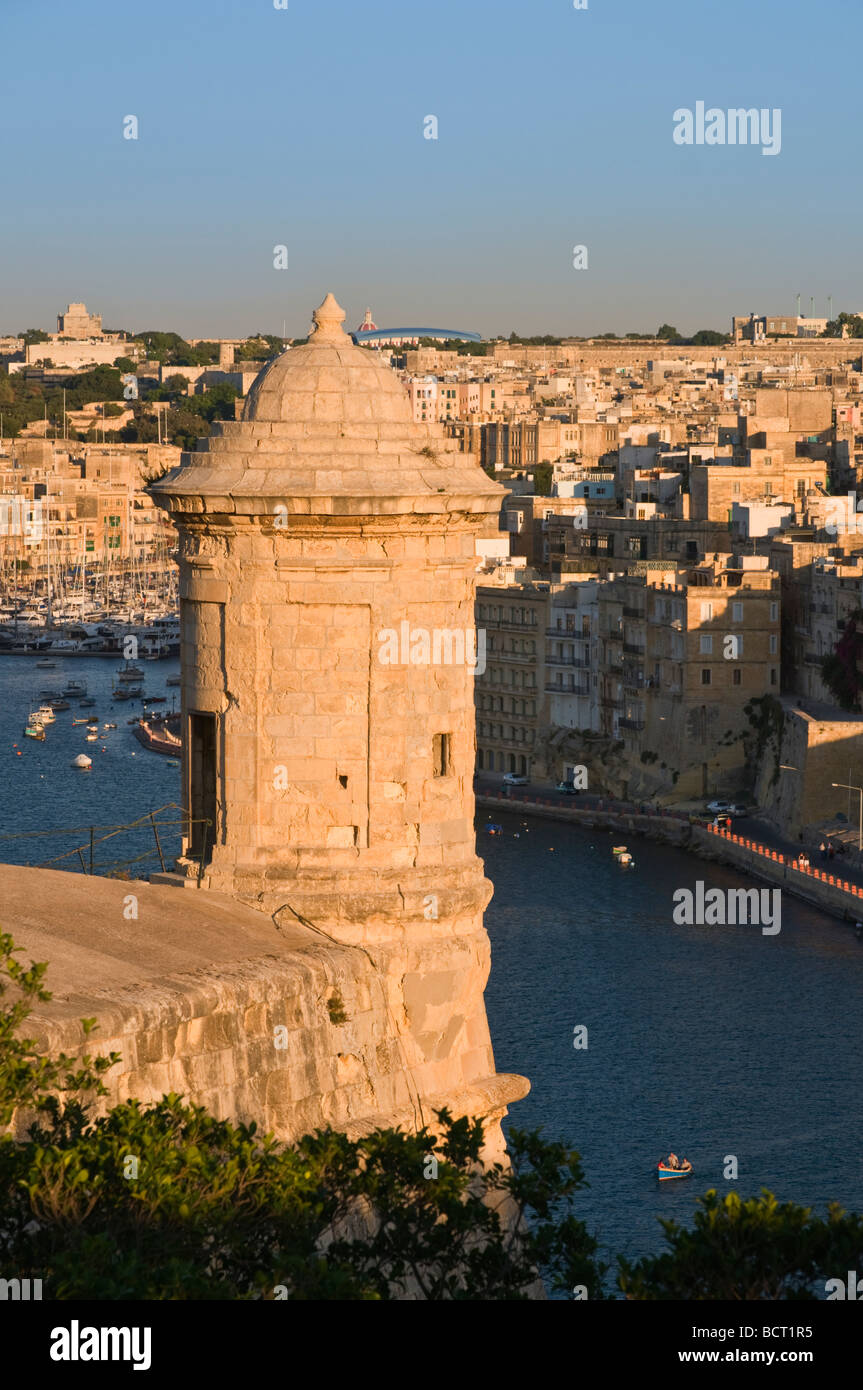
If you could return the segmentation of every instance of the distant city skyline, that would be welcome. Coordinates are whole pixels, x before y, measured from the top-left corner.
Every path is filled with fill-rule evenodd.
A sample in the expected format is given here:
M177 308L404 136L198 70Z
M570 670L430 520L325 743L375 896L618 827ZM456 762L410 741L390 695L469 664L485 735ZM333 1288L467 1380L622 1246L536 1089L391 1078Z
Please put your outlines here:
M490 336L653 332L665 320L688 336L702 327L728 331L732 314L795 312L798 292L804 313L858 308L863 300L856 239L863 199L856 179L858 117L853 84L834 80L838 53L855 52L863 20L855 0L827 0L816 10L801 0L728 0L721 14L668 0L648 8L631 0L593 0L577 11L569 0L541 0L528 9L512 0L440 1L433 13L383 0L366 5L234 0L154 0L144 15L100 0L50 13L8 0L3 13L7 124L0 248L7 270L0 306L0 330L50 329L69 299L85 301L109 328L172 330L189 337L308 332L310 310L331 289L356 327L369 304L379 325L441 322ZM691 145L674 139L687 111L695 113Z

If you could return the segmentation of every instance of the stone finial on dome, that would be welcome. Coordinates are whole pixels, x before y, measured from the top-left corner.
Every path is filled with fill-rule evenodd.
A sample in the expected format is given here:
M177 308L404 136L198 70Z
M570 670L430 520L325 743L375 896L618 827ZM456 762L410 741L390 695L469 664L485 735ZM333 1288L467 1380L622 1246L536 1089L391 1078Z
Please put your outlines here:
M338 303L332 293L328 293L324 301L312 314L316 329L312 339L316 343L323 341L342 341L348 337L340 327L346 317L345 312Z

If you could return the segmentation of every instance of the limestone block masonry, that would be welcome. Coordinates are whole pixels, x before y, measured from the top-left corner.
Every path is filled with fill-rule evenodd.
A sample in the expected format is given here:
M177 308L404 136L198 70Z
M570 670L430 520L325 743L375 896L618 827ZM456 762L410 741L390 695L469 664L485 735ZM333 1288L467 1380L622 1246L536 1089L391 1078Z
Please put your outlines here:
M80 1019L95 1016L99 1026L89 1049L120 1054L120 1062L108 1073L106 1106L134 1097L147 1104L174 1090L218 1117L250 1122L288 1142L328 1123L355 1136L376 1125L433 1123L435 1107L491 1116L489 1150L501 1147L496 1120L523 1086L517 1077L495 1075L483 1014L467 1020L460 1007L477 1008L472 990L453 1000L434 971L428 975L426 995L407 988L418 1036L409 1054L403 1038L403 1021L386 1008L380 974L364 949L331 944L297 923L286 922L278 930L269 918L217 892L178 892L176 888L0 864L2 923L30 959L49 962L46 981L53 1000L37 1006L25 1029L49 1053L82 1051L86 1045ZM454 1035L467 1038L462 1084L447 1057ZM28 1116L20 1116L18 1130L24 1132ZM138 917L128 916L131 897Z
M420 1095L458 1097L461 1113L494 1091L497 1109L528 1090L523 1078L495 1078L483 997L490 950L481 915L492 893L475 850L472 782L475 752L473 668L460 653L474 625L475 537L495 526L503 492L436 424L414 423L407 393L397 376L351 342L340 327L345 315L330 294L315 314L316 329L308 344L286 352L266 366L250 390L242 420L222 423L151 490L176 523L180 537L184 802L191 816L186 866L202 873L206 890L243 903L280 923L302 923L323 942L363 948L383 991L376 1009L382 1041L394 1028ZM413 661L388 659L385 636L405 626L439 659Z

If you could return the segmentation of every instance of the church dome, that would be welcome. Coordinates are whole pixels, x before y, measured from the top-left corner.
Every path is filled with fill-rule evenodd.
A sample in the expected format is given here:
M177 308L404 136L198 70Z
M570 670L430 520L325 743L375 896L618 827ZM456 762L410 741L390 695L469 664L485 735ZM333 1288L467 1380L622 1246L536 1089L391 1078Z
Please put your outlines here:
M392 369L377 364L367 350L355 345L341 327L346 315L330 293L313 315L316 328L307 344L287 350L264 368L250 389L242 418L247 421L278 423L333 423L356 424L380 422L410 424L413 418L408 391Z

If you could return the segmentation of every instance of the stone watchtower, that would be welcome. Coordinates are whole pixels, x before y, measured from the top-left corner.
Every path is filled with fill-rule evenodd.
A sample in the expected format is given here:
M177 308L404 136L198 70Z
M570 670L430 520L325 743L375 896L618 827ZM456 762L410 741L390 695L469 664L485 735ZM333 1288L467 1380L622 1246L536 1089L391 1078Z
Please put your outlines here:
M308 344L285 352L263 370L249 393L242 420L218 423L208 440L151 490L177 525L180 536L184 803L192 816L187 860L202 866L204 887L239 899L283 922L311 924L334 941L366 948L385 991L379 1002L381 1039L393 1033L421 1097L462 1112L495 1114L528 1089L522 1078L495 1076L483 998L490 953L481 915L492 893L475 850L473 779L475 748L473 677L475 536L496 529L502 492L437 424L415 423L405 386L342 332L343 312L330 294L315 314L316 329ZM395 1080L383 1108L396 1113L408 1096Z

